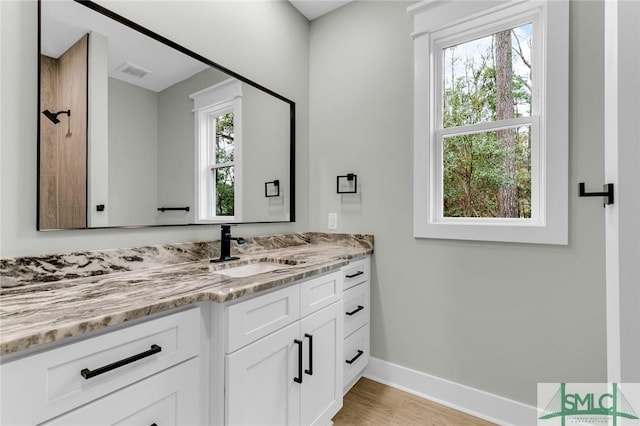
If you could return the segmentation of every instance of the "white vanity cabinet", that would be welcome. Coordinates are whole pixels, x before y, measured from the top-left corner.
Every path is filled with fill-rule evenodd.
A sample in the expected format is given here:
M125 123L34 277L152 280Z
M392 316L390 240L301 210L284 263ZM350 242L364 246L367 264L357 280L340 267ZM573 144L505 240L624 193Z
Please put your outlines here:
M0 423L4 425L31 425L35 424L68 425L102 425L121 424L134 425L197 424L201 415L199 399L199 364L197 360L200 350L200 308L196 307L105 333L4 362L0 366L0 376L2 384Z
M341 269L344 279L344 291L343 295L344 313L344 331L343 356L342 363L344 371L343 384L345 394L361 376L369 361L370 343L370 333L369 329L370 317L370 258L366 257L352 262Z
M342 406L343 306L343 280L341 272L334 272L226 307L227 326L225 364L225 425L327 425Z
M100 331L42 349L5 357L0 362L0 425L155 425L328 425L342 406L343 393L361 375L369 356L369 257L354 261L339 270L225 303L205 302L157 317Z

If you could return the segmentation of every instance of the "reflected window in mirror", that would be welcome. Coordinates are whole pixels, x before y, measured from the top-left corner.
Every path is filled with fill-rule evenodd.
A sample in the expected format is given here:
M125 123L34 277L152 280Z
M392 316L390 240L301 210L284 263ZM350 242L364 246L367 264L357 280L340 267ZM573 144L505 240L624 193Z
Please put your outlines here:
M212 207L211 208L216 218L220 217L224 218L233 217L235 209L234 201L235 183L235 155L234 112L223 112L210 115L209 126L215 129L215 137L209 141L211 151L215 152L214 160L210 167L213 181L212 187L210 193Z
M196 180L197 222L237 222L242 220L242 87L240 82L234 79L230 79L197 92L189 96L193 99L195 124L197 130L195 138L198 166Z

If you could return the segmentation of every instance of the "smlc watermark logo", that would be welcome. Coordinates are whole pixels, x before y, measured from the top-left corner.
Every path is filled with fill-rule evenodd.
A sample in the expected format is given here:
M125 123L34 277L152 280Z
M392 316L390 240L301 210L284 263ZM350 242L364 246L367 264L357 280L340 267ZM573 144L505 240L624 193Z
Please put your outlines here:
M637 413L640 412L640 383L627 383L623 384L609 383L538 383L538 426L564 426L568 424L587 425L640 426L640 418Z

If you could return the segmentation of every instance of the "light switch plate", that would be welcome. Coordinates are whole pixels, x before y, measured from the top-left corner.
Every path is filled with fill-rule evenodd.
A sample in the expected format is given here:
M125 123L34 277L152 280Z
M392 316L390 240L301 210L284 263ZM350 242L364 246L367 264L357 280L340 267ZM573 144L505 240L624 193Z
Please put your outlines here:
M328 229L337 229L337 213L329 213L328 218Z

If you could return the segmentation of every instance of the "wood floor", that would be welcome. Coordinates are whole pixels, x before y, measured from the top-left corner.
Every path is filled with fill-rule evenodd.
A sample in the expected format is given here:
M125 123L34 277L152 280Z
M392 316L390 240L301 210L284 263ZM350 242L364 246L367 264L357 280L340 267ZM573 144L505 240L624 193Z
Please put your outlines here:
M418 425L423 426L485 426L493 424L396 389L367 379L362 377L355 386L344 396L343 407L339 413L333 418L334 426L360 425L385 426L389 425L406 426Z

